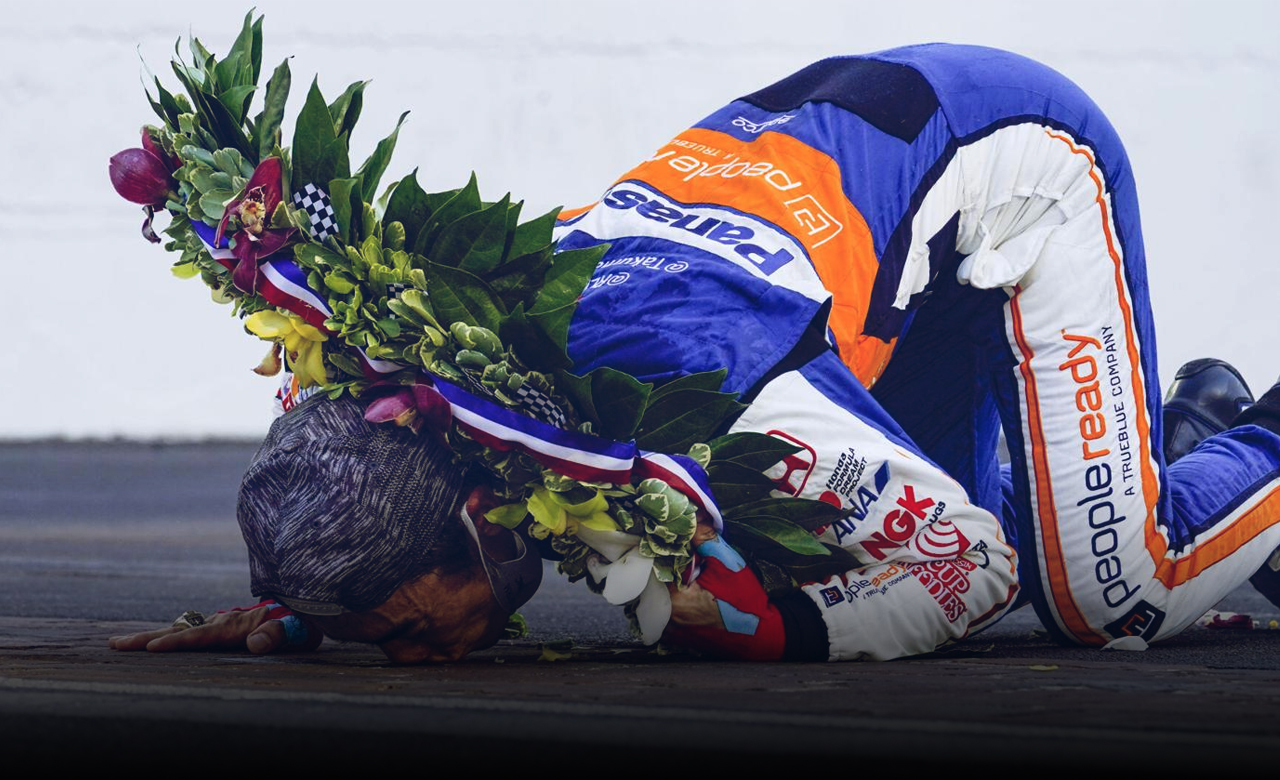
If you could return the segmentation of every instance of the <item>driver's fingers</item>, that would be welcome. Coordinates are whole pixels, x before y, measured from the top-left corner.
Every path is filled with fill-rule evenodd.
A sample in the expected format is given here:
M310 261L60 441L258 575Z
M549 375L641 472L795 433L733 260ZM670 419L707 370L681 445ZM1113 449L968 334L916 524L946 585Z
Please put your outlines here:
M147 643L146 649L151 652L166 652L188 650L221 648L232 649L237 645L233 637L229 637L226 625L207 624L159 636Z
M323 633L295 615L287 615L280 619L265 619L268 611L265 607L256 609L217 614L209 623L194 627L173 627L131 635L112 637L108 646L117 650L146 650L152 652L169 652L199 650L248 650L256 654L264 654L284 649L293 650L313 650L323 641Z
M246 640L246 646L249 651L256 654L262 654L278 651L309 651L315 649L323 642L324 633L297 614L289 614L282 617L265 622L251 633Z
M109 639L109 648L122 651L137 650L144 650L151 641L160 637L186 630L186 627L170 627L161 629L129 635L114 636Z
M698 522L692 542L695 548L703 543L714 540L717 535L713 525L700 518Z
M678 633L681 627L724 629L724 624L715 595L694 582L679 588L670 585L672 608L671 618L667 628L668 633Z
M281 620L270 620L255 629L246 639L246 647L253 654L266 654L274 651L285 645L287 641L285 628Z
M248 610L219 613L202 625L159 636L147 644L146 649L151 652L161 652L214 649L233 650L244 649L247 636L265 619L266 607Z

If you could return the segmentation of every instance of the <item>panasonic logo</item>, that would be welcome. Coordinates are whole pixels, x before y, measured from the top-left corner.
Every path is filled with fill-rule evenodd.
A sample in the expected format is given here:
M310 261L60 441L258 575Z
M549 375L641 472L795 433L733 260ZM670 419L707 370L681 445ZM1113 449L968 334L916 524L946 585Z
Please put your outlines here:
M672 205L651 194L625 187L618 187L606 194L602 203L611 209L633 212L644 219L665 226L671 233L670 240L682 242L681 234L699 240L683 242L700 244L704 241L732 249L733 253L768 277L795 259L795 254L785 247L771 245L768 239L776 237L760 233L757 229L731 220L725 211Z

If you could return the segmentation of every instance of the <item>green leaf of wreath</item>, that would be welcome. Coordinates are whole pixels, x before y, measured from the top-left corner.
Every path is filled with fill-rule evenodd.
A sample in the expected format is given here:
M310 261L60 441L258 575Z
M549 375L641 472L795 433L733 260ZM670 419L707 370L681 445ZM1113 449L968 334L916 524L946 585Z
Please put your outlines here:
M180 114L185 113L179 105L175 97L163 86L158 77L153 77L157 92L157 100L151 101L153 108L170 129L178 127L179 122L178 118ZM150 96L148 91L148 100Z
M399 222L403 227L405 234L404 246L411 249L414 245L420 230L430 217L431 211L427 195L417 180L417 168L394 186L386 210L384 224Z
M256 85L248 84L227 89L218 95L218 100L227 110L232 118L236 120L238 124L242 124L247 113L252 94L256 89Z
M727 369L719 369L719 370L689 374L666 383L656 389L650 399L650 403L655 403L665 397L674 393L687 390L719 391L727 374Z
M550 244L541 249L515 258L493 270L486 278L508 308L513 310L517 304L523 301L528 305L532 305L533 294L540 288L552 261L552 248Z
M768 470L789 455L799 452L801 448L779 438L756 432L743 432L716 438L710 445L713 460L723 460L737 463L761 472Z
M755 517L770 517L791 522L809 531L814 531L841 518L845 513L839 508L821 501L796 498L766 498L734 507L725 513L726 519L740 520Z
M360 81L350 84L344 91L333 103L328 106L328 111L332 119L335 135L340 136L345 132L349 135L354 129L362 110L362 94L369 81Z
M552 243L552 232L557 217L561 209L557 207L546 214L519 225L514 232L511 244L507 249L506 258L518 258L524 255L540 251Z
M737 464L721 461L714 461L707 467L707 474L713 492L719 504L728 511L735 507L767 498L775 487L772 481L759 472ZM640 446L650 448L645 443ZM662 450L666 451L684 451L682 450Z
M261 53L261 16L255 25L252 18L253 12L249 11L243 21L241 30L227 52L226 58L215 67L219 83L224 89L245 84L256 84L258 74L254 67L255 46L258 59Z
M594 405L594 400L591 389L592 380L590 374L583 376L576 375L564 370L555 371L555 386L569 401L572 406L578 411L582 419L591 422L596 432L601 434L600 416Z
M466 186L456 189L426 194L428 206L433 215L457 195L466 189ZM479 198L477 189L476 202L476 208L479 208ZM474 178L474 171L471 176Z
M564 371L556 372L556 387L569 398L576 409L593 423L595 432L602 437L622 441L630 440L639 424L652 390L651 384L641 382L631 375L606 367L600 367L581 377Z
M333 166L326 163L326 154L338 137L334 130L334 122L318 86L318 81L313 79L303 107L297 118L292 146L293 161L291 182L296 189L308 183L323 184L334 178L346 178L348 174L333 175Z
M274 71L266 86L263 111L259 116L255 130L258 154L257 161L270 157L272 149L281 142L280 132L284 111L291 85L291 74L287 58Z
M198 69L206 69L212 64L213 56L203 45L197 38L191 38L189 42L189 49ZM177 50L177 45L175 42L175 53Z
M731 523L725 534L730 535L736 548L743 552L762 576L771 567L775 570L768 575L771 582L765 583L766 591L772 594L779 591L794 590L797 583L822 581L832 576L866 566L846 549L827 543L821 543L830 555L801 555L774 543L770 540L749 530L738 533L743 527ZM778 572L785 572L785 577L795 582L780 582Z
M251 154L248 142L240 125L214 95L205 91L201 83L197 81L189 69L175 62L172 68L189 94L194 109L215 140L215 148L232 147L240 151L247 156Z
M348 153L348 138L345 133L328 144L318 162L319 166L315 172L318 178L310 180L322 187L324 182L334 179L345 179L351 177ZM296 184L300 187L309 182L301 181ZM359 211L353 211L353 216L358 216Z
M352 269L350 262L347 258L317 244L309 243L300 243L294 246L294 257L304 267L310 270L316 270L328 274L332 268L350 272Z
M509 206L506 216L503 242L503 248L498 265L512 258L511 250L519 224L519 217L524 205L524 201L516 201ZM510 198L510 192L506 197Z
M264 16L260 16L252 26L251 41L249 49L248 67L249 71L248 78L251 83L257 84L259 79L261 70L263 35L263 26ZM246 16L252 16L252 10Z
M481 205L476 177L473 172L467 184L461 189L452 193L441 193L427 198L432 210L431 216L421 230L416 240L414 251L429 258L434 262L433 245L445 227L461 217L480 209ZM435 201L445 197L449 198L436 207Z
M572 364L562 343L556 343L539 328L533 325L524 309L524 304L520 303L514 307L498 332L503 342L509 346L524 364L537 371L548 373L570 368Z
M729 418L745 409L745 405L737 403L735 395L706 390L689 389L670 393L658 400L650 403L641 422L637 443L646 449L662 452L685 452L695 443L708 440Z
M467 214L456 220L443 229L432 250L432 262L462 269L481 277L495 268L501 261L505 243L507 218L510 202L509 195L498 202L484 209Z
M510 504L497 507L484 514L487 521L509 529L514 529L520 525L528 514L527 504L523 503Z
M601 436L622 441L630 440L639 426L652 391L652 385L641 381L630 375L607 367L601 367L591 372L591 388L594 399L594 408L599 412Z
M500 300L483 280L463 270L432 263L426 269L428 296L435 313L442 323L464 322L471 325L479 325L494 332L498 331L507 312L502 308Z
M811 556L830 556L831 551L806 530L792 523L771 518L753 517L736 521L733 526L733 530L751 535L800 555ZM742 534L734 533L735 543Z
M327 187L339 230L344 242L353 246L358 243L358 238L355 234L354 225L358 220L359 212L353 211L353 195L358 194L360 187L359 177L334 179L321 186Z
M357 173L362 183L361 196L363 201L372 203L375 199L380 181L388 166L396 145L399 131L409 112L401 114L392 133L378 143L370 157L362 164Z
M567 345L567 337L569 325L576 307L576 301L553 310L542 312L531 312L527 315L529 322L537 328L552 343L560 350L565 350Z
M559 252L554 255L551 268L547 272L543 287L530 311L531 314L560 310L568 304L575 304L585 288L600 260L608 249L607 243L593 247Z

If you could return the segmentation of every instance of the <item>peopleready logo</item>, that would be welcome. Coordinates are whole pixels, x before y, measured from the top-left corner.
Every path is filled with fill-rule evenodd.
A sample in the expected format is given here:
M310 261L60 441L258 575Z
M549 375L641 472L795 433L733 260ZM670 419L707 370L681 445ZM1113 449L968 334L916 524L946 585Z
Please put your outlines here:
M650 159L648 163L662 163L681 174L682 181L688 182L698 178L743 179L762 182L786 198L783 202L791 217L806 237L808 245L815 249L833 239L843 231L843 225L818 199L800 178L773 161L747 158L712 147L677 138L669 146ZM732 123L742 127L748 132L757 133L767 128L770 123L754 125L738 125L746 120L740 117ZM772 122L779 123L794 117L786 116Z
M796 258L795 244L782 234L762 223L728 210L703 206L688 206L664 199L655 193L624 184L614 188L603 198L603 204L613 210L632 212L643 220L644 234L698 247L755 270L766 276L772 275Z

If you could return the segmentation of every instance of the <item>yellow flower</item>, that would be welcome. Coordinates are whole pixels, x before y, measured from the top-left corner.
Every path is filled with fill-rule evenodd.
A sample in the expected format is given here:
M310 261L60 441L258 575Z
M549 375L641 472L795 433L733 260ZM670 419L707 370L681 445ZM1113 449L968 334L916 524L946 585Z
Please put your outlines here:
M283 345L287 354L290 368L298 379L301 388L328 382L321 344L327 340L327 336L318 329L308 324L295 314L286 315L273 310L265 310L255 313L246 319L245 326L248 331L262 339Z
M583 526L597 531L618 531L618 526L607 512L608 503L601 490L597 490L591 498L576 504L562 494L536 486L527 502L528 510L534 516L535 524L531 530L537 538L544 538L549 534L560 536L566 532L576 533L578 528Z

